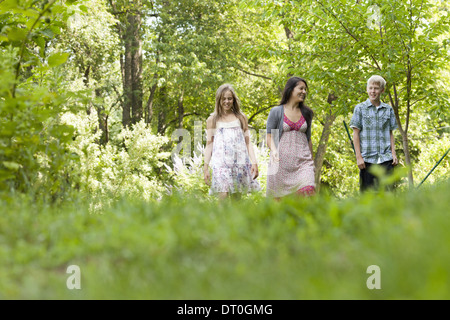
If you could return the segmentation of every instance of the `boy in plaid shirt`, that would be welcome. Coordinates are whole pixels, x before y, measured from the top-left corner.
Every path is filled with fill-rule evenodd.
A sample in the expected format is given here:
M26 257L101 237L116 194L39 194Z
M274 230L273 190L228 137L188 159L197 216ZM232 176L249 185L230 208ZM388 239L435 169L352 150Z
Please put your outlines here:
M370 167L377 164L385 168L388 173L392 172L394 166L398 164L398 160L396 154L394 136L392 131L398 127L396 121L394 111L391 106L385 103L381 102L381 96L385 89L386 81L380 76L373 76L368 80L367 87L367 91L369 98L364 102L359 104L355 107L353 116L349 126L353 128L353 137L357 163L360 173L360 190L363 191L378 184L377 178L368 171Z

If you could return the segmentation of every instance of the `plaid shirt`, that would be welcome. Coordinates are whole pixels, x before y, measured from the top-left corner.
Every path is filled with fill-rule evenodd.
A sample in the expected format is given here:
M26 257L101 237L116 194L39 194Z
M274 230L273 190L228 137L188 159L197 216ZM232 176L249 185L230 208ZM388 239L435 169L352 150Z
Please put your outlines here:
M390 131L398 128L394 112L391 106L385 103L381 103L380 107L373 106L369 99L361 104L359 104L355 107L353 116L350 123L350 127L360 129L360 142L361 154L365 162L370 163L382 163L393 159L392 155L390 139Z

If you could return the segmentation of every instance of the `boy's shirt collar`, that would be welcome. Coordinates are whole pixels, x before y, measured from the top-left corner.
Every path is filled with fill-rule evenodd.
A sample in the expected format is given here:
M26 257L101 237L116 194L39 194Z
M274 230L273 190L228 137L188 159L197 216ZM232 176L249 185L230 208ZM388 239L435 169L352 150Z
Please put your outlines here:
M377 107L373 105L370 99L368 99L362 104L366 107L368 107L372 106L376 108L377 108ZM385 103L380 101L380 105L379 108L386 108L389 106Z

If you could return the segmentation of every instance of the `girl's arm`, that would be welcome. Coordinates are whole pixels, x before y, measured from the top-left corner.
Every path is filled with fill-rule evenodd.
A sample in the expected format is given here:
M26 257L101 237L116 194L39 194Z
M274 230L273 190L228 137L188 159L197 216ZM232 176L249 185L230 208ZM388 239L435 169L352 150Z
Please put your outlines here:
M211 159L213 147L214 133L213 125L212 121L212 117L208 117L206 126L207 132L207 139L206 146L204 154L204 179L206 184L210 185L210 177L209 164Z
M251 163L252 164L251 171L253 179L256 179L259 175L258 165L256 157L254 150L253 145L250 140L250 132L248 128L248 121L245 115L244 116L244 121L245 119L244 128L244 136L246 145Z

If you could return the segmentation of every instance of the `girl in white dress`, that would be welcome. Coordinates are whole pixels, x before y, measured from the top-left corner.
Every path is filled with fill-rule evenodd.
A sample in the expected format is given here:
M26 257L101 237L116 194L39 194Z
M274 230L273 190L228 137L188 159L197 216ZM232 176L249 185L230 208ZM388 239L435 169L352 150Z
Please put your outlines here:
M239 194L261 190L259 183L256 179L259 174L255 154L250 140L247 117L240 111L240 102L232 86L228 84L224 84L218 88L216 95L215 112L206 120L207 136L207 142L205 150L204 169L204 180L210 187L210 195L217 194L222 200L231 194ZM210 173L210 167L212 170L212 177Z

